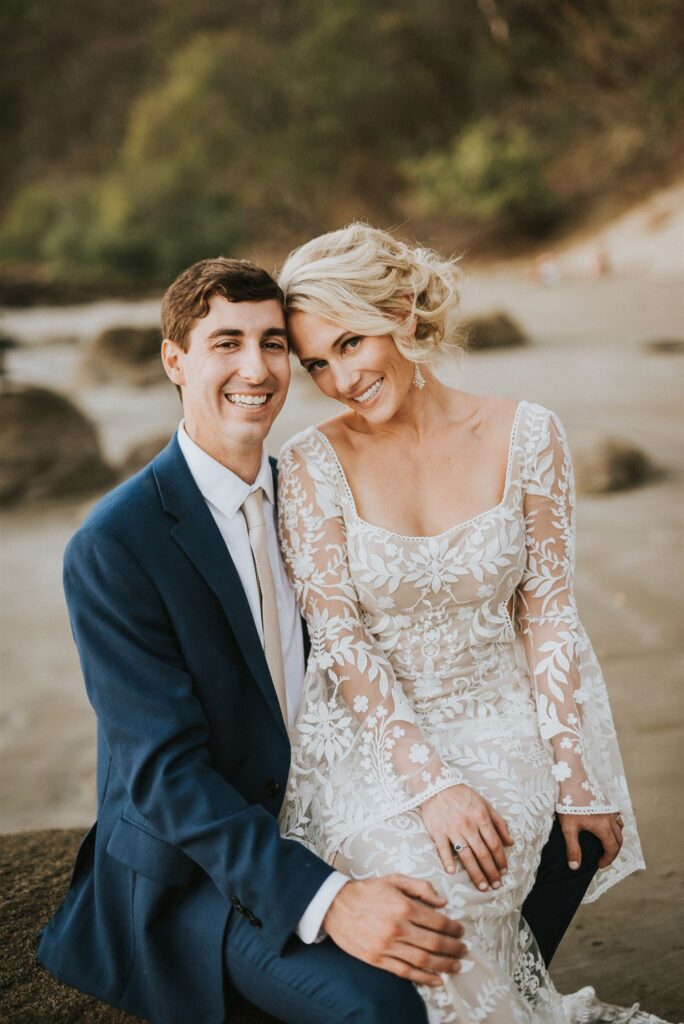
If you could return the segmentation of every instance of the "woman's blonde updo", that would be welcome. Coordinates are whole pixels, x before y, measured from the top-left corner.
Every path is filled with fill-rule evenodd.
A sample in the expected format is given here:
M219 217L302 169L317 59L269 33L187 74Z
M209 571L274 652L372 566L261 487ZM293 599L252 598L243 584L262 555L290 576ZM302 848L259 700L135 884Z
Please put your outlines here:
M442 355L462 349L464 344L459 332L460 274L454 259L444 260L432 250L402 243L385 231L358 222L313 239L292 252L281 269L278 282L284 294L286 312L303 311L352 332L372 336L391 335L403 355L411 361L433 363Z

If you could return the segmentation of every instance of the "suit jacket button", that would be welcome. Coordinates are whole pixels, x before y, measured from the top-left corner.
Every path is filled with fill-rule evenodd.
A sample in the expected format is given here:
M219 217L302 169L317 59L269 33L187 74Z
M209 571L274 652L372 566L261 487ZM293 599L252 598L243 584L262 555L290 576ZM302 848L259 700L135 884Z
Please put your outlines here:
M281 791L281 787L280 783L274 780L272 780L267 782L265 788L266 792L269 796L274 797L279 795Z

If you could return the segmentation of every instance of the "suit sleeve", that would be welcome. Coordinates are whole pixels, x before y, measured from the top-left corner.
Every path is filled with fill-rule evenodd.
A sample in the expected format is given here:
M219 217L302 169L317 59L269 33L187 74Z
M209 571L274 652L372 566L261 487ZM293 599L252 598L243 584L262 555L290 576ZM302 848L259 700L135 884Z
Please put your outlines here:
M332 869L298 842L281 838L276 819L259 805L251 805L209 764L209 725L197 697L161 596L135 556L107 530L93 525L81 529L72 540L65 555L64 584L74 637L77 645L88 695L114 763L136 811L144 818L151 833L183 851L207 873L226 900L235 897L262 922L264 939L280 953L314 896Z

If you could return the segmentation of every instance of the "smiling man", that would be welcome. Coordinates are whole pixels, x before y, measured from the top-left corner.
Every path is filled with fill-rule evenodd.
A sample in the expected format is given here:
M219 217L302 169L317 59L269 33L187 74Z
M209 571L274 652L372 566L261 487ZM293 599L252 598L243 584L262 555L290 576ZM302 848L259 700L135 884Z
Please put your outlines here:
M162 357L168 377L182 390L185 433L210 456L251 484L263 459L263 443L284 403L290 382L290 366L284 317L276 286L265 272L251 267L240 267L240 274L253 278L252 287L240 290L241 299L230 298L227 287L202 298L200 313L189 322L189 315L196 307L192 300L194 281L187 281L187 296L182 276L166 295L162 309L162 322L165 338L162 344ZM259 294L258 280L262 277L261 290L271 298L248 298L254 293Z
M150 465L101 500L72 539L65 555L64 580L70 616L87 690L98 719L97 821L82 843L66 899L41 934L37 956L58 978L115 1006L160 1024L215 1024L230 1019L235 990L282 1021L294 1024L426 1024L425 1007L410 980L439 986L441 973L458 970L464 951L461 925L439 912L445 902L428 883L399 876L351 882L298 843L280 837L277 820L291 763L288 730L301 701L305 659L301 621L280 557L274 519L275 472L263 443L286 398L291 373L280 289L267 273L248 263L220 258L199 262L180 275L165 294L162 310L164 368L181 393L184 419L168 446Z

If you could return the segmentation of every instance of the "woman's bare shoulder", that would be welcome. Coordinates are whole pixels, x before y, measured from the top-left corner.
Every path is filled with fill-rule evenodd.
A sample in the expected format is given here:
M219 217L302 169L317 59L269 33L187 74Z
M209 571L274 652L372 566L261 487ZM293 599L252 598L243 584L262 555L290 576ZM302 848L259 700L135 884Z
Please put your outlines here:
M348 435L347 414L344 413L316 425L316 429L326 437L334 446L336 442L344 442Z
M520 402L518 399L495 395L482 395L484 410L494 419L508 420L514 417Z
M480 427L495 431L500 428L511 427L520 404L519 400L497 395L479 394L461 392L457 394L456 404L462 406L466 404L470 411L469 419Z

